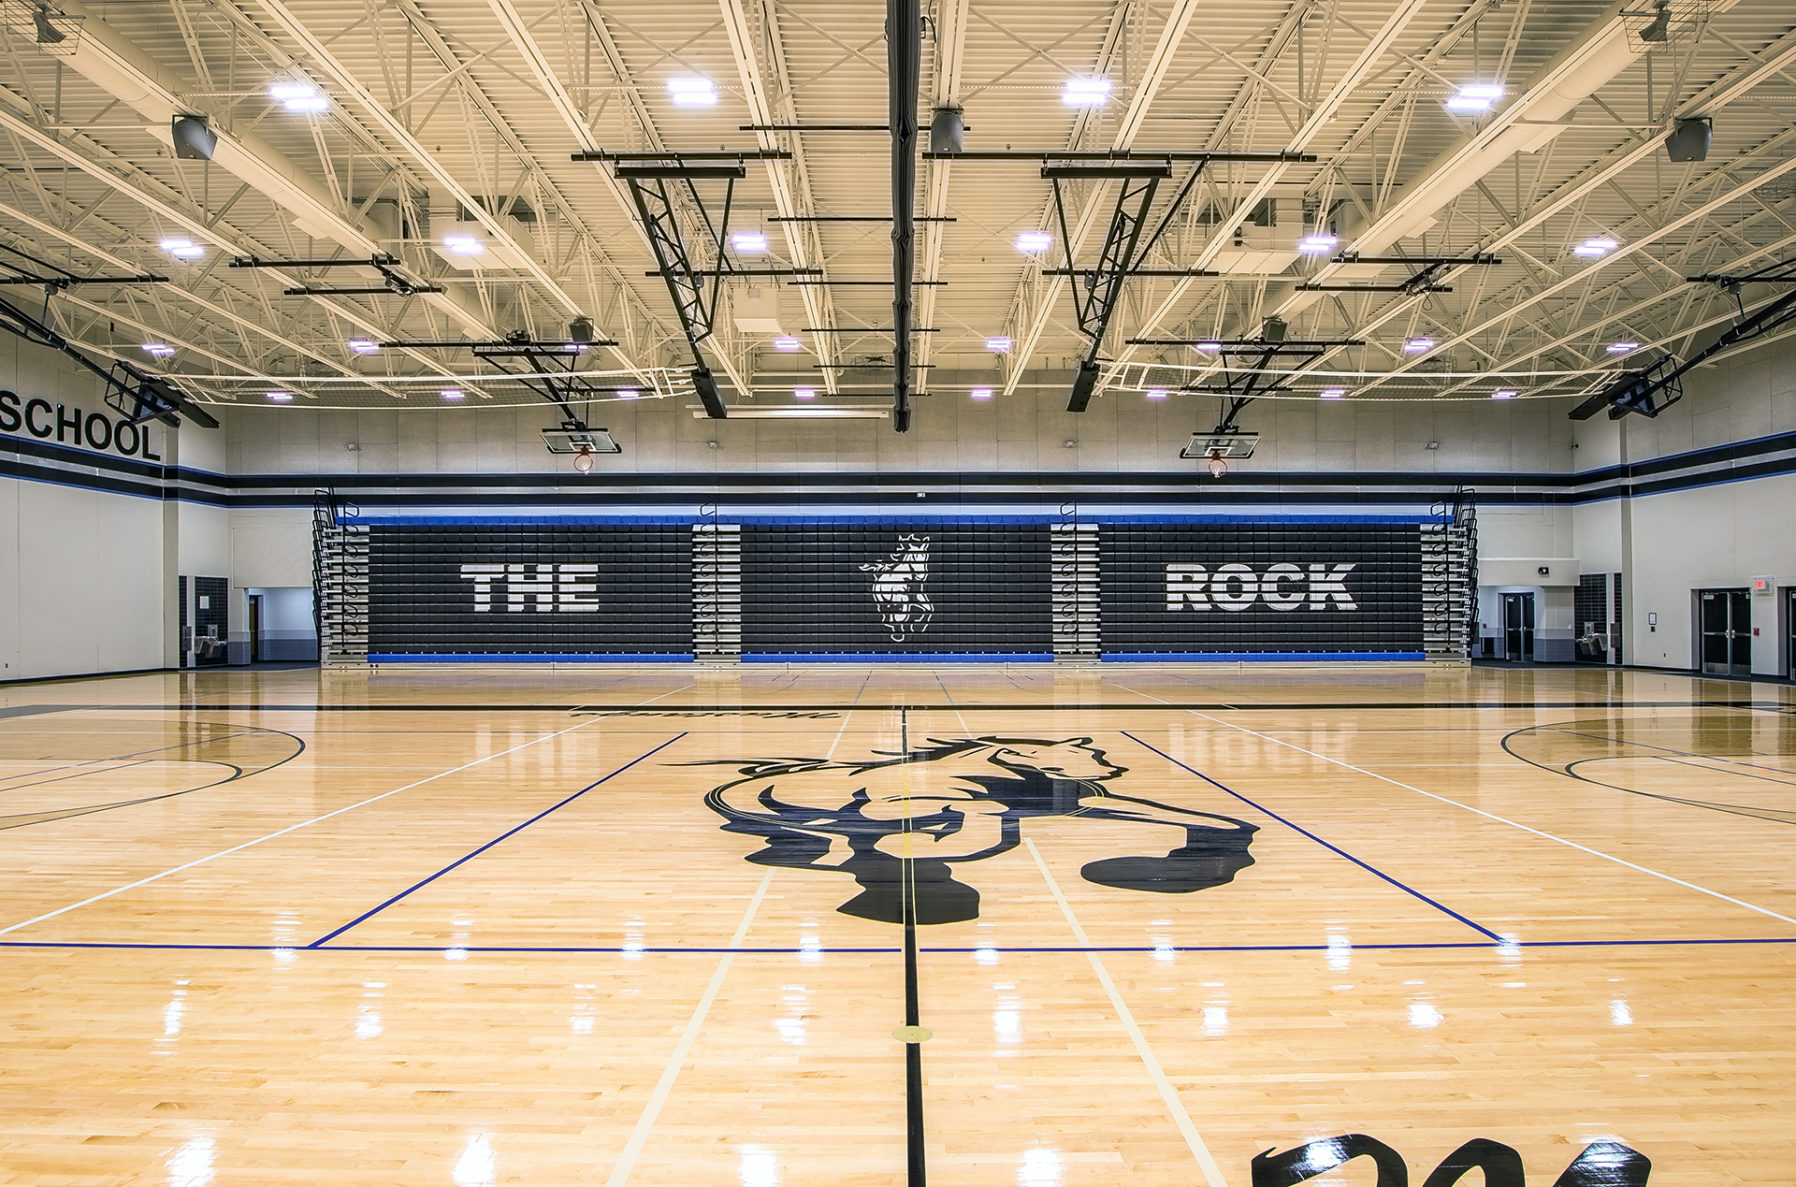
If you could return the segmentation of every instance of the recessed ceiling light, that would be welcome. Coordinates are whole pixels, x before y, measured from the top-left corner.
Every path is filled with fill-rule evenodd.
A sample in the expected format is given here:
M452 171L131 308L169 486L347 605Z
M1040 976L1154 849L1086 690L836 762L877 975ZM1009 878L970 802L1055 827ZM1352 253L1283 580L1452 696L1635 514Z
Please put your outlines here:
M806 387L797 387L793 389L793 395L795 399L806 400L814 399L816 393L814 388Z
M1307 254L1325 254L1333 251L1339 242L1338 236L1326 233L1313 233L1300 240L1298 244L1298 251Z
M1573 248L1573 255L1589 259L1600 258L1615 250L1619 245L1618 241L1609 237L1592 237Z
M1166 388L1162 387L1155 387L1147 390L1145 394L1147 399L1152 400L1163 400L1167 398L1168 393Z
M1015 245L1018 250L1030 254L1038 254L1046 251L1052 246L1053 240L1052 236L1049 232L1037 230L1020 232L1016 237Z
M1493 390L1492 395L1492 399L1499 400L1509 400L1517 398L1520 394L1518 389L1510 387L1504 387Z
M1607 352L1612 355L1623 355L1639 350L1640 344L1635 341L1622 340L1610 343L1606 348Z
M168 238L160 241L159 247L172 256L183 259L196 259L202 257L205 253L205 248L186 238Z
M367 354L378 353L381 348L376 341L364 338L350 339L347 343L348 348L358 354Z
M462 389L456 388L442 388L439 394L442 399L450 401L458 401L465 398L465 393Z
M1009 336L1000 335L988 337L985 342L985 347L988 352L1003 354L1008 352L1012 349L1013 341Z
M1458 92L1449 98L1445 103L1449 110L1462 114L1479 114L1487 111L1504 96L1504 87L1493 84L1469 84L1460 88Z
M141 345L143 350L153 356L160 358L166 358L176 352L172 346L158 342L149 342Z
M974 387L969 392L970 398L974 400L989 400L993 394L993 389L989 387Z
M765 252L768 248L768 241L766 235L759 231L737 231L731 233L731 245L740 253L758 253Z
M1109 100L1112 88L1110 80L1103 78L1073 78L1067 80L1063 87L1062 100L1063 105L1078 107L1096 107L1105 105Z
M442 246L452 254L463 256L477 256L484 253L485 249L484 243L475 236L463 234L452 234L444 237Z
M710 79L692 76L670 78L666 84L669 96L675 105L696 107L716 105L717 100L716 88Z
M271 402L282 403L292 402L293 397L293 392L282 390L271 390L266 393L267 400Z
M1412 337L1403 344L1403 352L1410 354L1421 354L1426 353L1434 349L1436 345L1435 339L1428 337Z
M796 352L802 350L802 341L796 337L784 335L773 338L772 344L776 351L788 353Z
M1322 389L1319 395L1319 399L1330 400L1339 400L1344 398L1346 394L1346 389L1342 387L1336 386Z

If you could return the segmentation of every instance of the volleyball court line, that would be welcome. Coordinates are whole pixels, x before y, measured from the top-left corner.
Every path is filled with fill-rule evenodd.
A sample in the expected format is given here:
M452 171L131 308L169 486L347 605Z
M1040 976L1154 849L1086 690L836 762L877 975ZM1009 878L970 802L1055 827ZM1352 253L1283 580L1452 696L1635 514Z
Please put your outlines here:
M0 937L212 862L366 806L586 727L601 719L591 717L576 724L399 787L202 857L195 859L25 920L0 928ZM646 704L679 690L675 689L640 703Z

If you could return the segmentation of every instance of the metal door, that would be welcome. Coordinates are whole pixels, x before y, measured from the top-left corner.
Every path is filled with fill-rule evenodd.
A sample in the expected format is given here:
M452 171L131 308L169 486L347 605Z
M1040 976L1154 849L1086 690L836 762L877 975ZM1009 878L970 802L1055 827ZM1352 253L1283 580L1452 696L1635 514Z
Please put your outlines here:
M1534 595L1530 593L1503 593L1504 657L1510 661L1532 662L1534 657Z
M1712 675L1749 675L1751 671L1751 653L1750 600L1747 590L1699 590L1698 600L1699 660L1702 673Z

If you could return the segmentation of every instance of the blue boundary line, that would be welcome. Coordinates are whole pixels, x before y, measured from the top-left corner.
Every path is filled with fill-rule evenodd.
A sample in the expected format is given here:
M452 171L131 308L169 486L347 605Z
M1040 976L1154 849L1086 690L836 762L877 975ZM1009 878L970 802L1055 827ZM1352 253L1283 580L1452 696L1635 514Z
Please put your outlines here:
M866 946L825 948L697 946L693 947L406 945L332 945L328 947L211 943L83 941L0 941L0 949L200 951L275 953L323 952L332 953L392 953L494 955L684 955L781 955L785 956L895 954L903 952L900 946ZM1724 945L1796 945L1796 937L1751 937L1743 938L1653 938L1592 940L1505 941L1494 945L1483 941L1362 943L1350 946L1353 952L1479 950L1527 951L1536 949L1696 947ZM1108 953L1123 954L1151 954L1168 951L1186 953L1335 953L1342 949L1324 944L1236 945L950 946L922 946L918 951L930 954L971 954L988 951L1003 955Z
M1124 736L1215 787L1296 831L1406 893L1446 914L1504 946L1510 944L1506 938L1413 888L1285 818L1153 746L1125 730L1121 731Z
M657 753L686 736L689 731L684 731L666 741L493 839L338 928L304 946L308 949L318 949L328 941L358 925L505 840Z

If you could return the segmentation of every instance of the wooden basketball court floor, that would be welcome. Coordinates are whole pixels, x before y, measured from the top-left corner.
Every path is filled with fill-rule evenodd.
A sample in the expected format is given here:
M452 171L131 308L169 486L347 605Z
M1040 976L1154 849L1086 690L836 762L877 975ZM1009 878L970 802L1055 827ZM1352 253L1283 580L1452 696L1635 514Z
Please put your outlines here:
M1634 1184L1679 1185L1786 1184L1796 1177L1796 885L1796 698L1789 687L1604 670L764 667L208 672L16 685L0 690L0 1182L39 1184L802 1184L1209 1185L1401 1182L1333 1138L1375 1138L1431 1186L1457 1181L1453 1151L1485 1138L1474 1182L1521 1184L1492 1142L1515 1151L1531 1184Z

